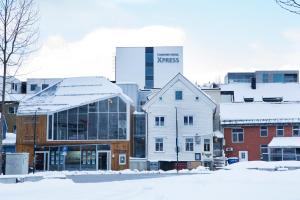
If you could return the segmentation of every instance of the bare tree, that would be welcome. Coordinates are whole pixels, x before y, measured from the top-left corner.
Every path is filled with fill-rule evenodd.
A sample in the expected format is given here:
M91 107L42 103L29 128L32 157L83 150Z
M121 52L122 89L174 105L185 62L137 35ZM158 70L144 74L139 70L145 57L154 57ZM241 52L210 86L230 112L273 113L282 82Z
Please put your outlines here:
M292 13L299 14L300 14L300 0L275 0L276 3L282 8Z
M38 10L35 4L34 0L0 0L0 65L2 65L3 69L2 97L1 110L0 137L0 175L2 172L2 141L3 137L2 132L2 124L4 123L5 115L5 100L6 82L7 74L16 74L26 56L32 52L33 46L36 42L38 38L38 30L37 26L38 16Z

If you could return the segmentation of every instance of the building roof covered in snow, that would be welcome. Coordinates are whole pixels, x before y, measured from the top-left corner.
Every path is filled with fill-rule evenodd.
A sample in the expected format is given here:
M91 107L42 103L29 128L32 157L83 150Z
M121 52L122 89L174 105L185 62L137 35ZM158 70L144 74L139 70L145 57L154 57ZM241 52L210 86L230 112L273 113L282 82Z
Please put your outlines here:
M269 143L268 147L300 147L300 137L274 137L270 143Z
M120 96L127 102L132 103L131 99L121 91L123 90L115 84L103 77L75 77L73 78L66 78L57 83L47 88L27 99L21 102L18 109L18 115L23 115L32 114L36 112L39 114L44 114L50 112L54 112L67 109L94 102L100 100L110 98L116 96Z
M231 84L226 84L220 85L221 91L222 92L233 91L234 93L234 101L237 102L244 102L244 98L253 98L254 101L263 101L263 98L274 98L278 97L282 98L282 101L300 101L300 84L298 83L256 83L256 89L252 89L251 87L251 83L229 83Z
M300 123L300 103L296 102L287 102L283 103L283 102L278 103L256 102L252 102L248 103L220 103L220 117L222 125L239 124L250 124L271 123Z

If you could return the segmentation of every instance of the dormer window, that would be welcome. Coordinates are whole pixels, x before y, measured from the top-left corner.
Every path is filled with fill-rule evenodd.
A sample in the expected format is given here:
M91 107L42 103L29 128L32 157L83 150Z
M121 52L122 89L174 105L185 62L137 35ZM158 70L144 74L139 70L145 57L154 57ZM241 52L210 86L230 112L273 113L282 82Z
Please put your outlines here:
M282 102L283 100L283 98L281 97L263 97L263 101L266 102Z
M244 102L253 102L254 100L254 98L244 98Z

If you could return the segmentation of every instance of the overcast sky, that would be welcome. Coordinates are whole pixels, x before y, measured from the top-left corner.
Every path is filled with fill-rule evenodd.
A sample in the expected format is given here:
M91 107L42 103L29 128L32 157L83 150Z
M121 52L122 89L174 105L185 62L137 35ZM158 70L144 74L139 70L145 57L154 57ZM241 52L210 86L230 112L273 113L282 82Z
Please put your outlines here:
M194 82L202 83L222 80L227 71L243 71L289 69L299 69L300 63L300 17L283 10L272 0L224 0L220 1L204 0L87 0L61 0L57 1L49 0L38 0L40 11L40 39L39 43L40 49L29 58L20 73L20 79L31 77L62 77L98 75L114 80L114 55L116 46L184 45L184 75Z

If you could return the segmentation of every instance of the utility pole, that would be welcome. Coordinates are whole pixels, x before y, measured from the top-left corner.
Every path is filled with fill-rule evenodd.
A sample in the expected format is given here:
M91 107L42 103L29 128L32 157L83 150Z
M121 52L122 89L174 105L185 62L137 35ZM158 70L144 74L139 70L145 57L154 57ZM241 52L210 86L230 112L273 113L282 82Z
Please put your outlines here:
M175 107L176 113L176 166L177 174L179 170L178 165L178 156L179 152L178 143L178 122L177 111L177 107Z

